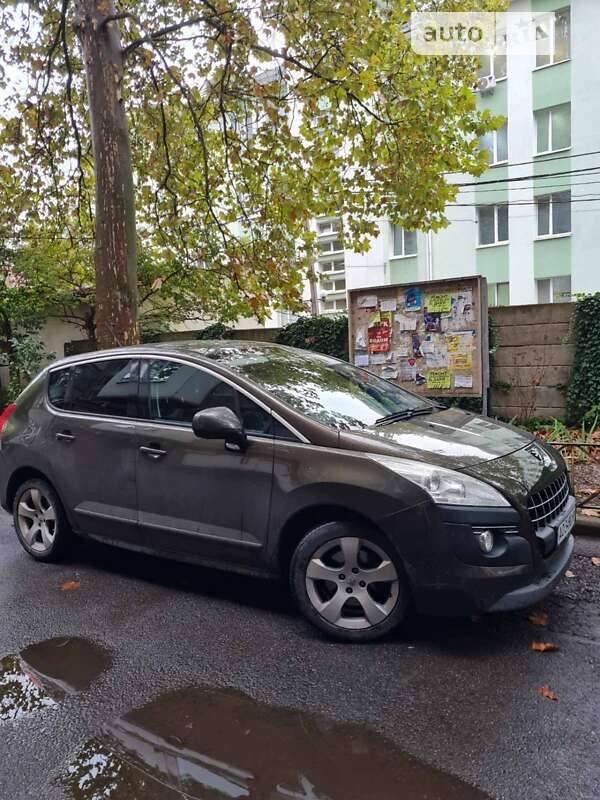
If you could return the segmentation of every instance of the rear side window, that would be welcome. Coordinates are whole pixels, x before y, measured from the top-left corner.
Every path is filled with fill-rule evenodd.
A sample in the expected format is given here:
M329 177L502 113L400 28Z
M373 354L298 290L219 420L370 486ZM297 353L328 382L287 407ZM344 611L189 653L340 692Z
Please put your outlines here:
M148 363L146 376L143 380L150 419L160 421L191 425L193 417L198 411L216 407L227 407L237 414L248 433L262 435L273 435L271 415L248 397L217 377L196 367L166 360L156 360Z
M123 417L138 417L138 405L139 362L134 359L111 359L75 365L51 373L49 384L49 400L55 407L72 412Z
M49 380L48 394L50 402L54 407L61 409L65 408L66 397L71 374L71 368L64 368L66 369L57 370L50 373Z

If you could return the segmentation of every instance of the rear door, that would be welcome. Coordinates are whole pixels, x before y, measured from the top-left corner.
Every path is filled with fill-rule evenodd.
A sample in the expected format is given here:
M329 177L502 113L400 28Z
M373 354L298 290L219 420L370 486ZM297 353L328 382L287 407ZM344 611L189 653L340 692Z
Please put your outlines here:
M148 421L138 424L139 446L137 469L139 520L144 540L150 547L185 554L195 554L207 558L247 561L258 559L266 539L270 509L273 468L272 418L270 413L221 377L196 365L170 359L155 359L142 362L140 395ZM207 440L196 437L192 430L192 418L198 410L226 405L240 417L249 436L249 448L244 452L228 449L222 440Z
M95 360L51 371L49 376L48 397L51 420L49 444L53 472L60 492L71 513L75 527L85 533L101 535L106 538L131 542L138 542L135 472L137 445L134 419L138 416L139 360L135 358L111 358Z

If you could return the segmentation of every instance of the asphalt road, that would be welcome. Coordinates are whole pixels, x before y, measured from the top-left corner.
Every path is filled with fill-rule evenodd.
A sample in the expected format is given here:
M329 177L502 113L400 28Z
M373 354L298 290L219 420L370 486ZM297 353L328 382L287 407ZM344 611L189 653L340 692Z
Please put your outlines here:
M239 753L240 766L256 749L266 788L283 742L295 742L284 758L292 761L319 742L318 759L334 752L336 768L347 779L362 774L368 762L379 773L401 768L413 771L405 783L390 771L396 789L393 794L375 780L359 793L364 800L424 797L427 780L444 786L444 774L456 776L493 797L530 800L600 798L600 567L593 566L589 557L600 554L600 539L579 539L572 569L576 577L566 579L542 607L549 617L548 627L533 626L523 611L475 620L412 617L404 630L385 642L360 647L327 641L298 617L283 589L270 583L135 555L94 544L80 543L68 564L36 565L19 547L7 516L0 516L0 657L4 665L17 663L7 656L21 652L25 662L36 662L25 648L53 637L81 637L95 644L99 675L90 675L91 685L49 707L32 708L18 719L0 722L0 800L113 797L109 786L99 795L85 794L85 779L69 789L64 777L72 764L87 763L88 777L102 760L92 748L109 720L121 717L152 728L154 718L169 717L169 730L160 736L174 748L200 748L186 740L182 730L193 730L193 708L203 708L204 696L179 690L192 686L213 691L206 716L220 747L231 748L230 764L236 764L239 733L247 723L254 746ZM303 774L298 778L303 791L257 789L251 797L339 798L331 789L320 793ZM162 784L161 792L134 789L113 796L129 800L185 797ZM450 778L441 797L483 797ZM528 647L535 640L559 644L557 652L533 653ZM242 791L220 793L215 788L196 797L248 796ZM541 696L536 689L545 683L557 694L556 702ZM246 781L241 770L227 772L228 780ZM314 720L313 712L332 720L332 728ZM59 591L67 581L80 582L79 589ZM414 756L442 772L432 772L408 756ZM372 751L381 754L381 763L366 757ZM324 786L333 772L324 764ZM356 723L356 727L336 727L334 723ZM222 693L224 686L245 694ZM354 743L344 752L345 736ZM340 797L355 796L348 787ZM295 712L271 711L280 706Z

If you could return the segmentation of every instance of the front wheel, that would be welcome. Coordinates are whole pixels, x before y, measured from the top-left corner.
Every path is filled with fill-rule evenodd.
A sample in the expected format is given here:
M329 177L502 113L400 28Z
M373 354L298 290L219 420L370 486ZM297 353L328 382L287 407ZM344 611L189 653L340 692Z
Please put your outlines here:
M377 532L355 523L331 522L315 528L299 542L291 562L290 579L292 590L302 612L307 619L329 635L341 640L356 642L369 641L379 638L395 628L403 619L409 598L408 586L400 558L386 538Z
M15 528L21 545L37 561L54 561L59 559L67 549L71 538L71 532L61 503L53 488L46 481L39 479L32 479L22 483L15 496L13 514Z

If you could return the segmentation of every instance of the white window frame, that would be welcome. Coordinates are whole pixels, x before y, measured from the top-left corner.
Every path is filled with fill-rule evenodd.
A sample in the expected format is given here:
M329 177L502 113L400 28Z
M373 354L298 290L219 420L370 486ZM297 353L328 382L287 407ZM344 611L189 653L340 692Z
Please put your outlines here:
M337 218L336 219L326 220L317 220L317 235L320 237L324 237L333 235L338 234L342 232L342 223L341 219ZM324 230L320 230L318 226L329 226Z
M568 302L573 302L572 279L572 275L563 275L561 276L555 276L548 278L544 278L536 279L536 299L538 304L540 304L539 297L539 283L542 281L550 281L549 304ZM571 280L571 285L570 300L555 300L554 283L555 279L560 278L564 278L568 276Z
M493 297L494 303L493 301L492 307L499 307L499 298L498 287L505 285L509 287L509 305L510 303L510 283L507 281L502 281L489 284L493 289Z
M318 243L319 258L329 257L334 254L344 252L344 245L342 239L332 238L332 239L323 241ZM338 240L341 244L341 248L324 250L322 248L323 245L334 245Z
M331 275L339 275L345 271L345 263L344 258L330 258L328 255L327 260L319 260L319 273L328 277L327 278L328 280ZM335 264L340 260L341 264ZM328 268L332 265L332 269Z
M571 196L571 190L567 188L563 190L545 195L536 196L536 214L537 232L536 240L542 240L556 238L570 237L572 233L572 215L571 218L571 229L568 231L559 233L555 233L553 229L554 227L553 210L554 198L558 195L569 193ZM539 234L539 202L549 200L549 234Z
M542 151L536 151L534 155L539 156L567 151L571 149L572 145L572 126L571 103L569 102L543 109L539 109L534 112L535 142L536 148L538 143L538 115L542 113L548 113L549 117L548 122L548 142L550 149ZM553 131L552 117L556 110L566 107L569 109L569 145L553 149Z
M342 297L332 297L328 296L321 300L322 308L321 313L326 314L332 314L347 313L347 300L345 292ZM330 309L325 309L325 303L333 302L334 307ZM343 303L343 306L338 304Z
M508 119L500 129L492 131L492 146L491 159L487 167L498 166L508 164L508 153L509 149L508 132ZM507 153L507 158L498 161L498 136L499 130L501 130L506 127ZM487 147L485 148L481 148L490 152Z
M506 58L506 52L502 53L496 53L488 54L487 56L490 60L490 66L491 72L485 73L482 68L478 72L479 78L491 77L495 79L496 83L507 80L508 74L508 65L506 60L506 74L499 76L496 73L496 59L501 58Z
M415 252L407 253L406 250L406 233L416 233L416 231L408 231L401 225L392 224L392 252L391 259L410 258L414 258L418 256L418 237L415 235ZM397 228L401 233L402 253L395 253L395 238L396 240L395 231Z
M487 205L483 204L477 207L476 211L477 215L477 249L507 245L510 240L510 217L508 220L508 239L499 240L498 208L509 205L505 203L499 203L497 204L491 204ZM494 242L483 244L480 243L480 230L479 211L483 208L490 208L491 206L494 210Z
M564 7L546 12L540 15L541 18L550 17L550 59L549 63L535 66L534 71L547 68L559 64L567 62L571 59L572 29L571 6L566 4ZM565 58L558 61L555 60L556 54L556 19L557 15L565 11L569 11L569 30L568 45L569 55ZM536 61L537 63L537 54Z

